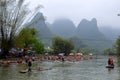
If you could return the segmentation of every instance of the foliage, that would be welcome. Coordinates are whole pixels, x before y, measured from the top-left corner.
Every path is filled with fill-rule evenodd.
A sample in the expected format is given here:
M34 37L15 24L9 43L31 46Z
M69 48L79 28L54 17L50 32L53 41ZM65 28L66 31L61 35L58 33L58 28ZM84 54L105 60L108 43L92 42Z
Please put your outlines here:
M45 53L53 54L51 53L53 53L53 49L50 48L52 47L47 46L49 47L45 48Z
M19 47L23 48L24 46L24 48L29 47L33 47L34 50L38 53L43 53L44 51L44 46L42 42L38 40L36 36L37 34L37 30L34 28L24 28L20 33L16 40L16 46Z
M8 52L9 49L14 46L14 43L17 35L19 34L23 27L26 27L23 25L27 22L29 22L32 17L33 16L37 13L35 12L39 12L38 11L40 7L41 6L37 6L31 13L30 10L28 8L28 4L23 3L26 1L24 0L0 0L0 32L1 38L0 42L1 46L5 52L4 53Z
M53 40L52 45L54 52L54 53L58 54L59 53L65 53L65 55L68 55L71 51L72 50L74 49L74 46L72 42L68 40L63 39L59 37L55 37Z
M86 48L83 48L79 50L79 52L85 54L89 54L90 52L90 50Z
M20 33L16 39L16 46L19 47L28 47L33 43L37 41L36 34L37 34L37 30L34 28L24 28Z
M108 48L104 50L104 54L107 55L116 55L116 50L113 48Z
M120 57L120 36L119 36L116 42L116 47L117 53Z
M73 42L75 46L76 51L78 49L84 48L87 48L87 44L86 46L82 41L82 40L77 37L71 37L69 40Z
M40 41L36 41L33 47L34 50L39 54L43 54L44 52L44 44Z
M72 51L70 52L75 54L76 52L76 50L70 50Z

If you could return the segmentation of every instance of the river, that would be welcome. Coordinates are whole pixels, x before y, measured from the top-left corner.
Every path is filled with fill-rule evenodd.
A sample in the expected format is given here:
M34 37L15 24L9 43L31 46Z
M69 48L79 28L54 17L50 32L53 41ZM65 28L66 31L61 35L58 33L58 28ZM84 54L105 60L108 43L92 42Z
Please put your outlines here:
M98 57L93 59L87 60L83 60L75 62L68 62L68 61L63 63L61 62L56 61L52 62L48 62L36 63L32 66L36 67L40 66L44 68L50 68L50 70L46 70L42 71L32 70L32 72L26 73L19 73L19 70L25 68L25 64L18 64L14 63L8 66L0 66L0 80L120 80L120 69L117 64L117 60L116 57L114 57L115 61L115 68L113 69L109 69L104 67L107 65L107 61L108 57L105 57L101 56L103 57Z

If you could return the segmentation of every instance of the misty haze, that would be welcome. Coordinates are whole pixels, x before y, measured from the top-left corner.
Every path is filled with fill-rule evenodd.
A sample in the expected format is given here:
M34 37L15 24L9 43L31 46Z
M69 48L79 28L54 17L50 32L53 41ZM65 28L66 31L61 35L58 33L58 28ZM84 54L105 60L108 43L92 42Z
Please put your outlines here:
M120 78L120 0L0 0L0 79L3 80L20 80L18 79L25 80L119 80Z
M105 49L106 48L111 48L117 39L120 33L120 31L119 33L120 27L119 29L120 24L119 22L120 18L118 15L120 12L119 0L110 0L112 1L106 0L88 0L90 1L84 0L85 1L81 0L72 1L66 0L67 1L59 0L51 0L53 1L45 0L40 0L42 1L36 0L36 1L32 2L30 6L30 8L33 8L35 4L42 4L44 8L42 10L41 8L40 14L42 13L46 20L44 26L45 26L51 30L47 32L50 33L54 34L50 36L56 35L68 39L74 37L78 37L86 45L91 48L96 48L100 50L100 51ZM38 36L47 36L47 34L42 34L42 30L44 32L43 28L39 31L41 31L41 35ZM47 46L49 43L45 42ZM95 21L91 21L94 19L95 19ZM39 27L43 27L41 26L36 26ZM97 46L98 45L100 46Z

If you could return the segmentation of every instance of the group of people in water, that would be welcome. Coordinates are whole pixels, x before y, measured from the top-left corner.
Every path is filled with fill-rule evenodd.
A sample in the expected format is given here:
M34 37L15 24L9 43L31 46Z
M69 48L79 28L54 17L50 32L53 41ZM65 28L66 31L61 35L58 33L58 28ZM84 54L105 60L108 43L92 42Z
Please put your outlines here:
M66 56L50 55L45 56L47 55L45 55L37 57L31 56L25 55L27 56L23 56L25 57L13 62L20 63L25 63L27 65L28 69L27 68L28 72L31 72L32 63L35 61L47 61L45 60L50 61L57 61L55 60L63 62L66 61L74 61L72 62L77 61L84 59L82 60L87 59L92 59L92 56L79 55L75 56L74 55ZM108 66L110 66L114 67L114 61L113 57L110 57L108 60ZM8 60L7 63L12 63L12 61ZM1 64L3 62L1 61L0 61Z

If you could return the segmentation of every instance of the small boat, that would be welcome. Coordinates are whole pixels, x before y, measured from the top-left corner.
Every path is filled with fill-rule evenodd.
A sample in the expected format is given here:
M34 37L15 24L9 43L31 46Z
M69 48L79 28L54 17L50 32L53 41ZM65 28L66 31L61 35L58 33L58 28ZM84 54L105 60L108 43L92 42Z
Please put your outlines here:
M18 72L23 73L27 73L29 71L27 70L21 70Z
M53 68L43 68L39 67L33 70L41 71L50 70Z
M114 68L114 65L107 65L106 68Z

